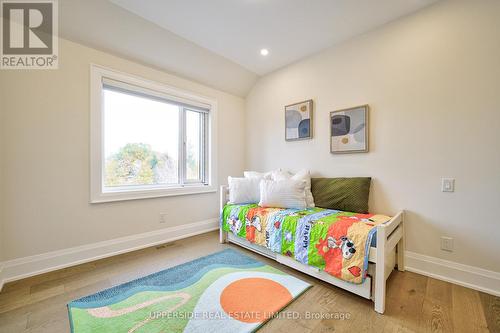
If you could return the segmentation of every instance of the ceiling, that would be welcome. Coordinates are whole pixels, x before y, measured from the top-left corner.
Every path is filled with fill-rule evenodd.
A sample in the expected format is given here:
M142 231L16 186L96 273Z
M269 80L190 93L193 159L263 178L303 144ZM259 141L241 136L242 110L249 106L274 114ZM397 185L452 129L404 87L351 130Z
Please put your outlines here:
M263 75L345 40L373 29L388 22L413 12L432 3L437 0L147 0L110 0L115 4L153 23L198 45L234 62L259 75ZM269 49L269 55L264 57L259 54L262 48Z
M59 36L63 38L145 64L238 96L245 97L258 79L259 75L263 75L343 41L373 29L385 23L417 10L437 0L126 0L59 0ZM269 55L265 57L260 55L260 48L269 48Z

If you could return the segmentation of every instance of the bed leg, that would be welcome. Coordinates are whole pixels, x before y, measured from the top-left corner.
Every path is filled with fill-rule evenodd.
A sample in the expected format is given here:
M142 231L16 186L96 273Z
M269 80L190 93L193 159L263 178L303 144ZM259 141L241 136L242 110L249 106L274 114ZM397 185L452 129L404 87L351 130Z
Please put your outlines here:
M223 219L224 209L225 204L228 202L228 188L226 185L222 185L221 187L220 185L220 211L220 221L224 220ZM221 222L219 231L220 235L220 239L219 240L221 244L223 244L227 242L227 232L222 229L223 225Z
M396 246L397 252L397 265L398 271L404 272L405 270L405 257L404 259L405 253L405 236L404 221L402 221L400 225L403 229L402 237L399 241Z
M402 239L398 242L397 247L397 267L398 271L403 272L405 271L405 267L404 250L404 240Z
M226 232L221 229L220 230L220 243L223 244L227 242L227 232Z
M381 279L376 277L375 282L375 298L374 302L375 304L374 308L377 313L382 314L385 312L385 279L382 277ZM379 283L376 282L381 282Z
M375 289L374 293L375 311L381 314L383 314L385 310L386 285L385 274L385 257L386 235L386 231L383 225L382 226L377 227L377 249L375 271Z

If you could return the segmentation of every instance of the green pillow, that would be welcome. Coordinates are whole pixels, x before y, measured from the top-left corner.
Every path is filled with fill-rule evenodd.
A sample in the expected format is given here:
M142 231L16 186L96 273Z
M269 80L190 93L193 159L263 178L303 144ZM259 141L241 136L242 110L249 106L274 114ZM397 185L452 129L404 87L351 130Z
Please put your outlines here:
M358 213L368 213L368 203L371 178L369 177L356 177L352 178L311 178L311 190L314 198L315 206L318 207Z

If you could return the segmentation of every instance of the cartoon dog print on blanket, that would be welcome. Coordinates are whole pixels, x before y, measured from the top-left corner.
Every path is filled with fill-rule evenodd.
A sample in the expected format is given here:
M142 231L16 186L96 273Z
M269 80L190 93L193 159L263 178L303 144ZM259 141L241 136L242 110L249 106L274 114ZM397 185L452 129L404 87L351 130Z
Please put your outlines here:
M343 258L346 259L351 259L354 255L356 253L356 249L354 244L352 240L351 240L345 236L342 236L339 241L335 237L329 236L327 239L327 247L330 249L337 249L337 248L341 250Z
M255 227L258 232L261 232L262 230L262 228L260 218L259 216L255 216L250 220L247 219L247 225Z
M329 227L328 232L325 238L320 238L318 242L315 245L319 255L323 257L325 261L325 271L334 276L341 278L344 266L346 271L351 266L348 262L354 260L354 256L358 254L354 241L347 236L349 228L357 221L349 216L339 216L338 220Z
M242 223L238 218L237 216L230 216L227 222L231 231L234 235L238 235L241 229L243 224Z

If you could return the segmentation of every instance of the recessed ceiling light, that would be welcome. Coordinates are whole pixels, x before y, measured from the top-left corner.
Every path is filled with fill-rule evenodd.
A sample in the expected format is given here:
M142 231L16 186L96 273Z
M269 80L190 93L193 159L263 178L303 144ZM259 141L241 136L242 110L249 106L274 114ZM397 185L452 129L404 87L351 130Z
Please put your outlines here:
M269 53L268 49L264 49L266 48L260 50L260 54L263 56L267 56Z

